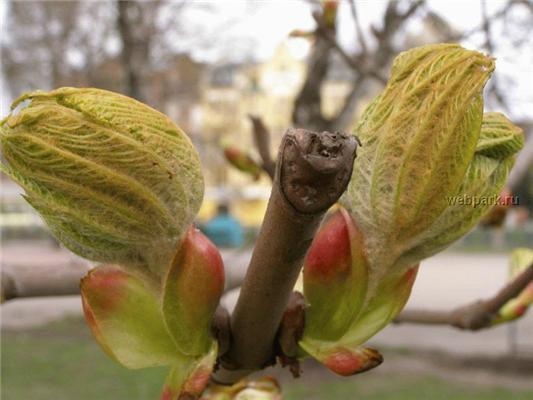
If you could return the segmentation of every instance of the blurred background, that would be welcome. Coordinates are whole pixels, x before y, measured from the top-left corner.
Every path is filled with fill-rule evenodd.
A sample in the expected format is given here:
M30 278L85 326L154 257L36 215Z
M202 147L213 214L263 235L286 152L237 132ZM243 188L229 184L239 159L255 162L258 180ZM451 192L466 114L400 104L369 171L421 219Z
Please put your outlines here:
M0 118L7 116L11 102L26 91L66 86L102 88L130 95L169 115L189 136L200 153L206 182L206 196L197 222L215 241L221 236L220 225L233 232L235 239L221 244L228 274L228 286L235 286L245 270L270 192L270 177L257 166L265 161L256 148L253 132L259 125L270 133L269 151L274 155L285 129L294 126L317 130L350 131L369 101L385 86L392 60L400 51L427 43L454 42L495 56L497 69L485 91L485 109L502 112L525 130L526 143L509 178L506 194L514 196L511 206L496 207L480 225L450 249L424 262L408 306L443 310L492 295L507 281L508 255L516 247L533 247L533 2L520 0L416 1L332 1L8 1L0 1ZM156 397L164 371L155 370L132 372L117 367L97 349L82 321L77 283L90 265L59 246L32 208L20 197L21 189L1 174L0 208L2 287L17 292L17 298L2 304L2 393L5 399L107 399L144 399ZM391 399L526 399L533 395L533 315L527 315L517 322L480 332L464 332L445 327L402 325L389 327L371 341L385 354L386 364L367 374L342 381L310 362L299 381L289 380L287 372L270 371L286 383L286 398ZM232 154L247 160L238 164Z

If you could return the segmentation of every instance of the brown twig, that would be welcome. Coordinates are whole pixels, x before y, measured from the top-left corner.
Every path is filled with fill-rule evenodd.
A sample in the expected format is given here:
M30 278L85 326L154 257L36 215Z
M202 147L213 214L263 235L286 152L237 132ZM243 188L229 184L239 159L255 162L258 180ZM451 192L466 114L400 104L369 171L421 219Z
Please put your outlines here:
M270 133L260 117L253 115L249 114L248 116L253 126L253 130L254 142L262 161L262 167L265 172L269 175L271 179L274 179L275 171L275 162L272 158L270 147Z
M230 319L230 315L227 309L219 305L214 314L211 328L211 332L213 336L217 340L218 344L218 350L219 356L223 356L228 350L230 346L231 340Z
M357 141L353 136L327 132L317 133L302 129L288 129L281 143L273 186L263 225L259 234L248 270L231 320L232 344L229 351L221 360L221 367L213 376L213 381L224 384L231 384L252 372L262 368L273 361L275 336L302 265L303 259L326 210L335 203L344 191L351 176Z
M1 273L1 289L0 296L2 302L18 298L71 295L76 295L80 293L79 287L81 278L88 272L89 268L86 264L69 263L69 264L49 266L43 266L37 269L32 266L22 266L12 267L3 265Z
M480 300L457 308L451 311L435 311L420 309L408 309L401 312L394 321L396 323L410 323L434 325L449 325L461 329L474 331L491 327L493 320L502 306L515 297L533 280L533 263L527 269L513 279L494 296L484 300Z
M305 310L307 303L302 293L296 291L291 294L288 305L283 315L278 332L276 340L277 346L277 356L279 359L282 367L289 366L290 370L294 377L299 377L301 372L299 362L297 355L299 348L298 342L302 339L305 326Z

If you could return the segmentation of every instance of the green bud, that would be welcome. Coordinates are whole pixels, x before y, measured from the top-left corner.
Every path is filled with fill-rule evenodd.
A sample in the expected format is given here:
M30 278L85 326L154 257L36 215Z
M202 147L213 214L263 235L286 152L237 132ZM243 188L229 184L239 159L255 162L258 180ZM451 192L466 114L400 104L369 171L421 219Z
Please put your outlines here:
M243 151L235 147L231 146L226 146L224 149L224 155L227 161L234 167L242 172L247 174L251 176L254 180L258 180L260 178L262 170L261 166L249 155Z
M410 295L420 261L443 249L469 231L494 204L513 163L515 154L523 145L522 131L499 113L483 114L482 90L494 68L493 59L450 43L420 47L400 54L395 60L390 79L384 91L367 108L355 132L362 142L348 189L341 201L351 213L352 219L339 213L324 224L311 246L304 264L304 295L310 306L306 310L306 325L302 339L299 343L303 355L311 355L335 372L344 375L361 372L379 365L382 357L374 350L360 346L383 328L402 310ZM460 201L459 197L476 199L474 206Z
M371 270L369 290L374 293L382 276L394 268L396 273L401 273L425 258L443 249L471 229L490 205L477 207L450 204L459 196L497 196L513 162L513 155L521 147L522 139L518 129L500 114L483 116L482 89L494 69L494 60L477 52L467 50L456 44L439 44L419 47L400 54L394 62L390 79L385 89L366 110L355 132L363 144L359 150L351 181L342 201L354 217L363 234Z
M203 195L203 182L198 155L187 136L166 116L135 100L112 92L96 89L61 88L48 93L39 91L25 94L13 103L11 114L0 123L0 130L3 155L7 162L1 169L25 189L27 201L41 214L55 236L72 251L89 259L145 269L146 265L154 275L161 277L168 266L182 235L191 223L199 208Z

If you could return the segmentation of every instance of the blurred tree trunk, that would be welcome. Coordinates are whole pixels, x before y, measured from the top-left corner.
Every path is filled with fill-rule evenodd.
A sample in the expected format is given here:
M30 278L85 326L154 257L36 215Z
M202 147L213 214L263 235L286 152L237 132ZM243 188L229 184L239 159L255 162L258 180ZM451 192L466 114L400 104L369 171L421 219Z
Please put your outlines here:
M367 90L369 82L374 81L381 85L385 85L386 79L380 74L389 65L397 51L392 44L396 35L401 32L405 24L425 2L418 0L408 2L405 11L403 5L396 1L390 1L387 6L382 18L383 22L381 28L372 27L371 33L378 45L371 49L367 44L358 19L356 2L352 0L350 5L356 30L356 39L359 44L359 48L356 54L347 54L336 41L336 25L335 21L338 2L326 0L320 10L316 10L312 15L316 22L316 27L313 33L314 43L309 58L307 72L303 85L294 103L292 121L295 126L318 131L327 130L333 131L346 129L352 121L357 104ZM323 114L321 93L322 85L327 79L330 66L330 59L335 52L339 57L353 73L350 90L344 99L343 104L337 114L329 118Z
M308 63L306 79L295 101L292 117L293 123L295 127L300 127L318 131L322 131L328 129L329 121L322 115L321 105L322 101L321 96L321 87L322 83L326 78L328 72L332 47L324 37L320 35L316 35L316 40L311 51ZM335 27L327 27L331 35L335 35Z
M143 97L141 93L140 76L141 65L139 65L139 58L135 54L138 48L134 34L135 15L140 13L137 3L132 1L123 1L117 0L117 26L122 42L121 60L124 69L125 83L125 91L128 96L138 99L143 102Z

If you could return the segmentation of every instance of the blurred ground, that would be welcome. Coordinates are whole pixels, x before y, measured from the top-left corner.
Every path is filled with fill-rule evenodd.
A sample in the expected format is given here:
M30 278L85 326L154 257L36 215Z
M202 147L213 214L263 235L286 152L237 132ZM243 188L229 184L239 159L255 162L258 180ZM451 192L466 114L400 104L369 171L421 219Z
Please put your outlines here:
M446 328L415 325L390 326L372 339L370 344L384 353L385 363L374 371L348 379L335 376L311 360L304 362L302 379L294 381L287 371L277 368L266 371L282 381L286 399L348 399L380 400L455 399L513 400L533 398L533 318L531 314L517 323L475 333ZM6 399L108 399L112 400L156 398L165 373L161 368L132 372L116 366L99 351L81 318L81 308L78 296L15 300L2 305L2 391ZM507 273L507 257L503 254L460 254L447 252L424 262L408 306L445 309L493 294L505 281ZM2 262L15 268L19 265L32 265L36 268L56 263L72 262L70 253L52 246L47 242L14 242L6 242L2 248ZM223 251L226 267L235 270L245 268L251 251Z
M524 400L533 398L533 382L530 378L533 372L533 362L525 360L496 359L494 363L485 358L468 358L438 353L424 353L403 349L380 348L385 357L385 362L375 370L348 378L339 377L329 372L312 360L305 360L301 379L293 380L287 371L279 368L266 370L265 373L278 378L282 386L285 400L450 400ZM144 400L158 398L166 372L166 368L152 368L134 371L120 367L104 354L92 338L83 320L79 317L66 319L37 327L13 330L2 328L2 398L12 400L72 400Z

